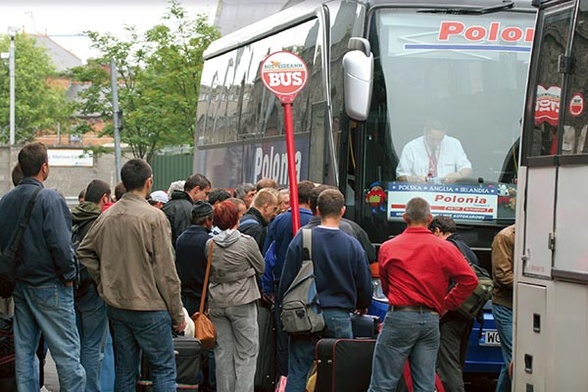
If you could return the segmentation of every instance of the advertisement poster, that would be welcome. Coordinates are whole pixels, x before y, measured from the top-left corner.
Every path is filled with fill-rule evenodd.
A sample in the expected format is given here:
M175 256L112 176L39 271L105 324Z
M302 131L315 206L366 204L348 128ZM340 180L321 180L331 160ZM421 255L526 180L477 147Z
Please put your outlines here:
M478 221L493 220L497 218L498 190L490 186L476 186L448 184L438 184L394 182L389 184L388 195L388 205L387 212L388 220L401 220L405 210L406 203L414 197L420 197L428 201L431 206L432 215L444 215L449 216L455 220L469 220Z

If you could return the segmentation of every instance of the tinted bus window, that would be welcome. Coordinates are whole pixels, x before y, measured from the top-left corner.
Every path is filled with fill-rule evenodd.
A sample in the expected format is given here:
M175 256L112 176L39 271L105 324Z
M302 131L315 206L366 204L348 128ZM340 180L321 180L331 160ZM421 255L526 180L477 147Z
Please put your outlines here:
M587 134L588 128L588 114L586 108L586 94L588 90L588 45L588 11L580 8L577 18L577 22L575 27L572 46L572 51L575 55L571 57L573 64L573 68L569 78L566 96L568 104L564 113L562 143L562 155L569 155L588 154Z
M557 132L560 110L561 89L563 77L558 68L560 56L564 56L569 37L572 12L571 7L563 10L558 10L545 16L543 27L540 32L542 43L540 55L542 60L538 66L537 77L537 88L535 94L535 111L534 126L532 134L528 141L530 143L527 156L532 157L553 155L557 154Z

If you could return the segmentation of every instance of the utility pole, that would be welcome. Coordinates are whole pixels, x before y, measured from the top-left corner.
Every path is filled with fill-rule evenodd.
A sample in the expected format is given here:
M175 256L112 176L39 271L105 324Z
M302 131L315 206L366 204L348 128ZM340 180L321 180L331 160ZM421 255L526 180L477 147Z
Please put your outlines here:
M15 143L15 39L17 30L13 27L8 27L8 33L10 37L9 58L9 87L10 93L9 102L9 143L12 147Z
M117 183L121 181L121 177L120 173L121 167L121 156L120 135L120 131L122 127L122 114L123 113L119 112L118 99L117 68L114 59L111 59L111 80L112 96L113 118L114 137L115 155L115 161L116 181Z

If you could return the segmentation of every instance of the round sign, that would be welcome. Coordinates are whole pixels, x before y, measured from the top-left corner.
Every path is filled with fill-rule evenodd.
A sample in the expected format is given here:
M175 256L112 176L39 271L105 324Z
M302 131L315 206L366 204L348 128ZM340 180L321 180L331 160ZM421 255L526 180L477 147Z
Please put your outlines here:
M262 63L260 71L262 80L265 86L279 98L282 103L289 103L293 102L298 92L305 86L308 76L308 70L304 61L297 55L293 53L285 51L280 51L268 55Z
M571 115L576 117L581 115L583 113L584 109L584 98L581 94L577 93L576 94L572 96L571 101L570 99L569 110Z

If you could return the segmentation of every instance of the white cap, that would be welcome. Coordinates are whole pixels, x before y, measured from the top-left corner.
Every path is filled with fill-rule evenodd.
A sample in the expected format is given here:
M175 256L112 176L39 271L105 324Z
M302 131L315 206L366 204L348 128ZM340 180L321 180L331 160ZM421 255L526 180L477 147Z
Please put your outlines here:
M153 200L156 202L160 202L167 203L169 199L167 194L165 191L159 190L157 191L155 191L150 194L152 200Z

